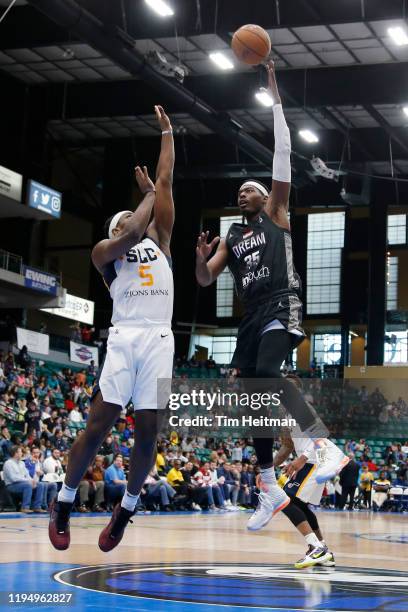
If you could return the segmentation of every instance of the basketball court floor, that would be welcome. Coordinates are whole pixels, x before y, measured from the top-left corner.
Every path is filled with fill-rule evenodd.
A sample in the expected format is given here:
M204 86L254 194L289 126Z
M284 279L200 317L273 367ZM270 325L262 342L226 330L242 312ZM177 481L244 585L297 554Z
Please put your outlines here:
M165 612L214 612L221 607L230 611L255 610L298 611L302 610L354 612L361 611L404 612L408 611L408 521L406 516L394 514L370 514L366 511L352 512L320 511L318 517L326 540L336 556L337 567L295 570L292 565L305 551L304 543L283 515L276 516L265 530L252 534L245 530L248 513L195 513L136 515L120 546L109 554L102 553L97 546L99 531L107 522L107 515L74 515L71 524L71 548L64 552L55 551L47 540L48 515L0 514L1 610L55 610L84 611L127 610ZM48 603L35 602L36 595L46 594Z

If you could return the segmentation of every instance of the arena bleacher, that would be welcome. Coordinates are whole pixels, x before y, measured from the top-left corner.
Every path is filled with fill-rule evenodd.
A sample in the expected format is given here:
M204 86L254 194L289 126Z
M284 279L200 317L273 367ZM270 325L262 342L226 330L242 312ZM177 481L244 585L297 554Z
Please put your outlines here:
M68 368L51 361L37 361L20 352L0 353L0 470L9 458L13 446L20 446L27 465L34 448L40 450L38 480L48 479L41 468L46 459L53 456L53 448L60 451L61 472L56 479L55 493L60 485L70 446L86 425L92 391L97 373L95 368ZM256 458L250 439L187 437L176 431L167 431L159 439L156 466L146 481L138 512L164 510L248 509L256 506ZM383 470L391 484L386 504L380 510L401 511L408 509L408 442L400 438L401 422L407 420L405 403L388 403L385 397L377 391L362 396L363 389L347 385L333 393L333 384L328 390L315 379L302 378L305 392L314 397L315 408L331 429L338 431L340 418L344 430L332 440L348 453L352 453L360 466L367 465L375 480ZM122 413L110 435L99 451L102 461L95 477L92 465L77 496L77 509L82 512L103 511L112 507L112 500L104 497L95 505L96 482L118 455L122 455L125 471L132 444L133 408L130 404ZM214 379L234 375L230 369L211 360L201 363L193 360L175 360L174 379ZM8 494L4 481L0 481L0 510L18 510L21 504L20 497ZM187 484L179 489L171 486L172 469L181 469ZM322 503L328 507L342 506L340 497L331 499L329 485ZM363 433L371 430L371 424L375 425L376 434L366 438ZM359 494L356 490L356 508L363 508ZM388 418L379 423L378 414L386 414ZM347 425L344 426L343 412L348 415ZM165 482L168 497L161 490Z

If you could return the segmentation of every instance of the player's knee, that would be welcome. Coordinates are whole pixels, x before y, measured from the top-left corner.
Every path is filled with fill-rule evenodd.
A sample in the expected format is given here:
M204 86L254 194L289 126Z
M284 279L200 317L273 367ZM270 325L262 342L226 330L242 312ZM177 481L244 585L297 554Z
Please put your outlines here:
M292 523L296 527L301 523L306 521L307 519L304 513L301 508L300 508L292 502L285 508L282 511Z

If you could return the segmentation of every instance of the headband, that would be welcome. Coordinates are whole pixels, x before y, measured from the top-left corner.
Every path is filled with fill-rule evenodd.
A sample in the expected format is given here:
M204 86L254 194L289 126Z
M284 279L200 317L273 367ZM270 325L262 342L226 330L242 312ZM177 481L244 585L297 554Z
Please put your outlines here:
M241 190L243 187L250 186L254 187L259 190L262 194L263 195L268 197L269 195L269 193L265 187L261 184L255 181L247 181L241 186Z
M124 210L126 211L121 211L115 214L110 223L108 233L109 238L110 240L113 236L113 230L116 228L121 216L127 213L132 213L132 211Z

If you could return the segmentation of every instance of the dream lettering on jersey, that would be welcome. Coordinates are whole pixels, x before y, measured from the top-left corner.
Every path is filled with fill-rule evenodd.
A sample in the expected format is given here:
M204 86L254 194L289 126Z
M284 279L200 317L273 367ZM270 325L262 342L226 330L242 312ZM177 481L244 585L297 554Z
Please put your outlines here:
M266 244L265 232L259 234L246 237L244 234L244 239L236 245L233 246L232 249L233 252L238 259L250 250L258 246Z
M262 278L267 278L271 275L268 267L264 265L258 269L260 262L260 251L258 250L246 255L244 254L255 248L266 244L266 238L264 232L254 235L254 231L249 231L244 234L242 241L232 247L232 250L237 259L241 259L241 257L245 255L244 260L246 265L247 273L242 278L242 285L245 289L249 284Z

